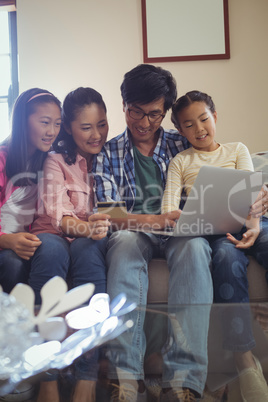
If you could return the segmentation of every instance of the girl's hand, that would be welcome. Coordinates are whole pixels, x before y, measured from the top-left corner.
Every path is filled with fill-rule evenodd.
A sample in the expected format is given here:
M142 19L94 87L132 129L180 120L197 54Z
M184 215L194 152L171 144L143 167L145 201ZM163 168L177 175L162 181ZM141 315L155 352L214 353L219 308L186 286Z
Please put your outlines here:
M228 240L232 242L236 247L237 248L241 249L245 249L249 248L254 245L255 242L259 234L259 230L255 229L248 229L243 235L241 240L238 240L233 236L229 233L226 234Z
M19 257L23 259L28 260L33 256L36 250L42 243L37 236L30 233L24 232L18 232L20 233L8 234L3 234L0 238L0 247L4 249L10 249L14 251Z
M90 231L90 236L88 236L94 240L99 240L107 236L108 231L111 224L110 220L109 222L110 216L106 214L95 213L97 214L90 215L88 219Z
M267 212L268 208L268 189L266 185L263 185L263 186L255 202L251 207L250 211L250 215L251 215L255 218L259 218Z

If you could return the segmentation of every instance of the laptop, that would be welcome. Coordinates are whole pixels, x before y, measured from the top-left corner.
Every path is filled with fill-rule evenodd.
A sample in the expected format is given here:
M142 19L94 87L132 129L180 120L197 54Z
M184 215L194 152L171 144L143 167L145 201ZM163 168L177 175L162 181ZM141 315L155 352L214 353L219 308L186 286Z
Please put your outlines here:
M242 228L248 215L251 206L256 200L257 196L261 189L263 182L263 176L262 172L253 172L234 169L208 166L202 166L188 196L180 217L177 222L175 228L168 228L164 230L150 230L136 229L144 232L170 236L194 236L217 235L229 233L238 233Z

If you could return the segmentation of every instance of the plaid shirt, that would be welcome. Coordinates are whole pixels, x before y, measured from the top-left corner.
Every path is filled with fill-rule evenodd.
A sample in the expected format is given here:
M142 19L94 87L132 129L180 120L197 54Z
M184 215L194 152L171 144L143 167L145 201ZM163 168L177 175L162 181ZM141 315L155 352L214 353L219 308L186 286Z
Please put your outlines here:
M102 150L98 155L93 168L95 175L95 195L98 201L126 201L127 209L130 213L133 208L136 196L135 175L133 149L131 138L127 129L124 133L112 139L106 143ZM160 170L163 190L166 183L167 171L170 160L178 153L189 147L188 141L175 130L164 131L160 126L160 133L158 141L154 151L153 158Z

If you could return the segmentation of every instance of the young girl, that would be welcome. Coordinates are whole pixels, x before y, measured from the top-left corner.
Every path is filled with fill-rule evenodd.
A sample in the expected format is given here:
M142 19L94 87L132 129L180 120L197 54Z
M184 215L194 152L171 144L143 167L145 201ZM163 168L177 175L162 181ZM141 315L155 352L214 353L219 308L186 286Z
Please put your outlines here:
M238 142L223 144L217 143L215 139L217 115L213 101L207 94L197 91L191 91L177 100L172 109L172 121L181 134L191 143L192 147L176 155L171 162L169 168L166 187L162 202L162 214L179 208L182 187L184 186L188 195L202 164L236 169L253 170L253 166L249 152L245 145ZM247 272L248 261L244 250L250 248L250 253L255 256L258 262L268 269L268 249L267 245L268 225L268 218L262 217L262 228L260 232L259 218L254 218L250 215L247 220L246 227L239 235L233 235L229 233L225 236L206 236L212 250L212 274L214 285L214 298L217 303L249 303ZM234 351L235 362L239 373L241 392L244 401L268 400L268 388L262 373L261 365L251 351L255 344L251 329L249 311L245 309L233 309L227 309L225 336L224 348ZM236 323L239 316L241 324L238 329Z
M26 283L29 275L29 261L42 242L36 235L29 233L29 225L33 222L37 199L37 180L42 170L45 158L59 132L61 123L61 108L60 101L51 93L43 89L33 88L22 93L15 102L13 113L11 136L0 146L0 212L1 216L0 237L0 282L5 292L10 292L18 282Z
M63 103L61 132L54 146L55 152L49 154L44 166L44 178L40 182L40 203L37 216L32 227L32 232L43 242L32 260L29 282L35 292L37 302L40 298L40 290L43 285L51 276L52 272L61 272L61 276L65 278L69 269L71 282L73 287L90 282L95 284L95 293L106 292L106 266L105 261L109 215L101 214L93 214L94 201L93 194L93 178L91 171L95 155L99 153L107 138L108 128L105 103L98 92L90 88L78 88L67 95ZM83 355L76 364L76 378L78 379L72 401L95 401L95 383L97 376L97 362L98 354L97 352L88 360ZM56 377L50 376L51 381L41 383L38 401L59 401Z

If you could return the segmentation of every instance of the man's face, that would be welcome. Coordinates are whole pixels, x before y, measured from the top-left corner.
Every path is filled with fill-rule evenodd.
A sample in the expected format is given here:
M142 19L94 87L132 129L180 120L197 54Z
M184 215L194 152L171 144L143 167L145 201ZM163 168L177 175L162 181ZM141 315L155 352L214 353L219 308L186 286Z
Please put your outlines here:
M141 104L137 103L129 104L124 104L123 110L124 110L127 126L131 133L134 145L143 142L149 142L155 139L156 133L160 126L162 121L165 114L164 105L164 97L146 104ZM144 113L150 116L143 115Z

